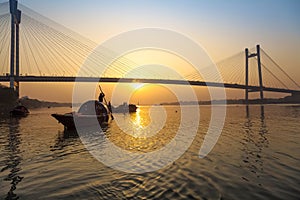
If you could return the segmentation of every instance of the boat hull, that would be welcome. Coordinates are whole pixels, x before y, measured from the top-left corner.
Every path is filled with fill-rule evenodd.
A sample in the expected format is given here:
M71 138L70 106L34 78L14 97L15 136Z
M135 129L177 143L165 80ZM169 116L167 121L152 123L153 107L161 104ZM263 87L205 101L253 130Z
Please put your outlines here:
M14 117L26 117L29 113L28 109L26 107L22 106L19 106L15 107L11 112L10 110L10 115Z
M64 125L65 129L70 130L75 130L77 126L77 128L82 128L94 126L98 126L98 125L102 126L106 125L111 121L111 117L110 114L106 115L79 115L75 113L68 113L66 114L52 114L52 118L53 117L60 123Z

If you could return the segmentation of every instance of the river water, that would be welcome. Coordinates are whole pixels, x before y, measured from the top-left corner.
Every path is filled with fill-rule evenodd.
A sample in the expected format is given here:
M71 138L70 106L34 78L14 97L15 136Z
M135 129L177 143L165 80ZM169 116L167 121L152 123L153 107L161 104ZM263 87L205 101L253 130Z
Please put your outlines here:
M108 167L90 154L76 133L72 132L64 132L62 125L57 123L49 114L67 112L71 108L47 108L31 110L31 114L27 117L22 119L0 118L0 199L127 199L300 199L300 107L291 105L265 105L263 114L260 106L250 106L247 114L245 106L239 105L227 106L227 113L224 127L222 133L212 151L205 158L199 158L199 152L209 125L211 106L200 106L200 122L196 136L191 145L183 155L172 163L158 170L145 173L128 173ZM128 122L128 130L142 128L151 122L149 115L150 107L140 107L136 114L115 114L116 120L109 124L105 132L110 141L126 151L130 151L143 154L161 148L175 137L181 117L181 110L176 106L167 106L158 110L168 117L161 131L150 140L143 140L127 135L119 127L118 122ZM191 105L181 109L193 109ZM190 119L191 124L196 123Z

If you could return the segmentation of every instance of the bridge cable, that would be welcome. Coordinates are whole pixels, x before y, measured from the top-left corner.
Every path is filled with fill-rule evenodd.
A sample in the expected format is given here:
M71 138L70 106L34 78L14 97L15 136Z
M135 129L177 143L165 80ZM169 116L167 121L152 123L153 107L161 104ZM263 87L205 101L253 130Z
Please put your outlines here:
M262 49L261 49L268 58L274 63L276 67L288 77L296 86L300 88L300 84L299 86L298 83L291 78L277 63Z

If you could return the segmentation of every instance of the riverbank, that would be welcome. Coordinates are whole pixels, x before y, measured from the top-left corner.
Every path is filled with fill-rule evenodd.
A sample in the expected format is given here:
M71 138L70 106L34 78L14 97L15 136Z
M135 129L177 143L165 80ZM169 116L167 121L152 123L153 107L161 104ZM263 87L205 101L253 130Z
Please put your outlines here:
M20 104L24 106L30 110L31 109L41 108L60 107L71 107L72 105L72 103L61 103L55 102L43 101L36 99L32 99L25 97L22 98L14 101L8 102L10 101L4 102L0 102L0 115L5 115L3 116L9 115L10 112L15 106Z
M244 100L246 99L230 99L226 100L222 100L202 101L192 101L172 102L168 102L162 103L159 105L202 105L221 104L247 104L247 102ZM263 100L263 104L300 104L300 100L299 96L293 95L295 96L289 96L282 98L266 98ZM248 104L262 104L261 99L250 99L248 100Z
M72 106L72 103L61 103L55 102L43 101L36 99L25 98L21 98L19 101L21 104L30 109L35 108L52 107L68 107Z

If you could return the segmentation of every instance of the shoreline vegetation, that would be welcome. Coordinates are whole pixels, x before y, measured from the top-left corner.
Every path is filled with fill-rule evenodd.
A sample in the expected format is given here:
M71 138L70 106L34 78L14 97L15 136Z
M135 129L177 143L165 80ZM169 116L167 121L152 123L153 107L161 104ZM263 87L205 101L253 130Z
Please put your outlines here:
M27 97L22 97L24 98L19 99L20 104L25 106L26 107L30 109L38 108L42 108L49 107L47 108L54 107L71 107L72 105L72 103L64 103L56 102L44 101L36 99L31 99Z
M201 101L191 101L171 102L167 102L161 103L158 105L200 105L223 104L237 104L241 105L242 104L246 104L246 100L244 99L230 99L226 100L221 100ZM300 104L300 94L297 93L283 98L265 98L262 103L260 99L250 99L248 100L248 104Z
M22 105L29 109L40 108L49 107L47 108L54 107L68 107L72 106L72 103L61 103L55 102L43 101L36 99L31 99L28 97L23 97L18 99L18 96L16 92L12 89L7 87L0 84L0 97L1 95L0 102L0 115L5 115L9 114L12 109L16 106L21 104Z
M36 99L31 99L27 97L23 97L19 99L17 99L14 101L9 102L5 101L3 102L1 98L0 105L0 115L5 115L9 114L12 109L16 106L18 105L22 105L29 109L43 108L60 107L71 107L72 105L72 103L61 103L55 102L43 101Z
M203 101L190 101L172 102L167 102L161 103L158 105L205 105L218 104L223 105L221 104L241 105L246 104L246 101L243 99L230 99L226 100L221 100ZM250 99L248 100L248 104L254 105L256 104L300 104L300 100L290 99L288 99L284 98L268 98L263 100L263 103L261 103L261 100L259 99Z

